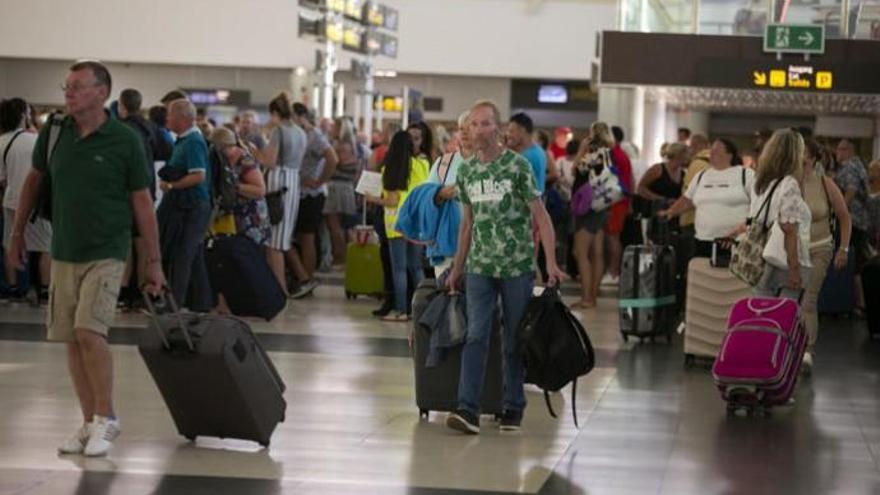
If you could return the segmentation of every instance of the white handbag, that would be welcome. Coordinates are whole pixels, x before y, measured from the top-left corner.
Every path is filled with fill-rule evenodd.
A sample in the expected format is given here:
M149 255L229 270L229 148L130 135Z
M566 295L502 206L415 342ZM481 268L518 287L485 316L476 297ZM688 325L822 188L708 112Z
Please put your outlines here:
M612 169L613 164L607 149L596 153L602 153L603 164L602 171L597 175L595 175L589 180L592 187L592 210L597 211L602 211L623 199L624 195L622 187L619 179Z
M777 220L772 225L768 239L763 251L763 259L769 264L777 268L784 269L788 269L787 254L785 248L784 233Z

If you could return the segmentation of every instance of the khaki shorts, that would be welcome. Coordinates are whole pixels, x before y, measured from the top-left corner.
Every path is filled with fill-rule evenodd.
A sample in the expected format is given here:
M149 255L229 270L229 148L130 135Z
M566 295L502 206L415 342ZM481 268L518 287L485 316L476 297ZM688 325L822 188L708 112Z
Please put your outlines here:
M114 320L119 292L124 269L124 262L112 259L81 263L71 263L52 260L49 305L47 318L48 340L70 342L75 340L74 329L84 329L106 336Z

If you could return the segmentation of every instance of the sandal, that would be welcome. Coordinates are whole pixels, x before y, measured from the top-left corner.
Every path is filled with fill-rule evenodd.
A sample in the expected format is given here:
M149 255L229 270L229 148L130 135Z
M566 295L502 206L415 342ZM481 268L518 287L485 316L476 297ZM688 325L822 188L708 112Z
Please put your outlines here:
M381 317L381 321L394 322L406 322L410 320L410 316L405 313L397 312L397 313L385 315L386 316Z
M582 309L586 310L587 309L591 309L596 307L596 303L592 301L586 301L580 300L570 306L570 309L577 310Z

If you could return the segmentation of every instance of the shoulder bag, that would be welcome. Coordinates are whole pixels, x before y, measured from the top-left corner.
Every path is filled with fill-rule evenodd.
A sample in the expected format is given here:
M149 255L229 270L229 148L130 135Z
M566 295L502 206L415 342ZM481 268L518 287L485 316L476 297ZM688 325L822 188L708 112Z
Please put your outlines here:
M747 230L744 237L733 250L729 267L730 272L735 276L750 286L755 287L763 275L766 262L763 255L770 231L768 224L770 206L774 193L781 182L781 178L772 187L768 196L753 218L747 219ZM755 221L760 219L761 213L764 213L763 221Z

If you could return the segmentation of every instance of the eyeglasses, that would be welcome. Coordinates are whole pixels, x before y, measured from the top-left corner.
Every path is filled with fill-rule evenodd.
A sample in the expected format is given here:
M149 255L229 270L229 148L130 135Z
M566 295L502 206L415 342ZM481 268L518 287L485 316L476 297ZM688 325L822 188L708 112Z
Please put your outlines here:
M64 92L79 92L84 89L91 87L95 87L100 86L100 83L84 84L79 84L75 83L69 85L65 84L60 85L60 89Z

